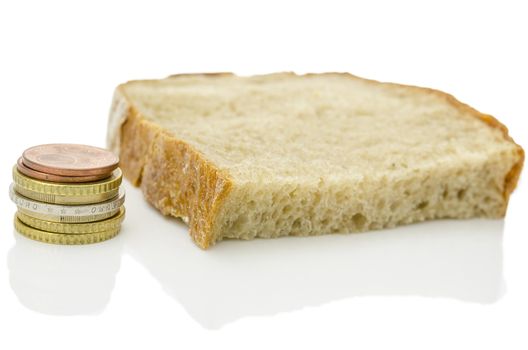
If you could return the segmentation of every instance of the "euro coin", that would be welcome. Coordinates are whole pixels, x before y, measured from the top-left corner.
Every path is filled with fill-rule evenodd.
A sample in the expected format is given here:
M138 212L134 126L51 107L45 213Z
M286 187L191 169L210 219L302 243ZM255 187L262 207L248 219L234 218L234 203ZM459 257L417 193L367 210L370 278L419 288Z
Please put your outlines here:
M86 234L90 233L103 232L119 227L124 219L125 213L125 208L122 206L116 215L99 221L86 223L63 223L39 219L26 214L26 213L19 211L16 213L19 220L28 226L39 230L64 234Z
M49 232L33 228L25 224L15 215L14 224L16 231L25 236L31 239L38 241L55 244L72 245L78 245L95 243L104 241L114 237L120 232L120 226L109 229L105 231L82 234L68 234Z
M15 190L15 183L10 186L10 199L17 205L18 210L30 216L44 220L58 222L74 223L79 222L88 222L101 220L115 215L123 204L125 199L125 192L122 188L118 190L118 195L111 199L103 202L84 205L64 205L48 203L34 200L26 197L22 195Z
M94 175L76 176L72 176L58 175L41 172L30 168L24 164L22 156L17 160L17 170L21 173L29 177L36 179L53 182L68 183L91 182L100 180L106 178L110 176L110 174Z
M118 189L122 181L122 171L118 168L113 171L110 177L99 181L82 183L58 183L40 180L29 177L19 172L16 165L13 168L13 179L16 186L16 190L27 197L40 201L57 204L88 204L107 200L116 195Z
M45 173L63 176L77 176L100 175L108 174L118 167L119 158L111 152L101 148L86 145L70 144L48 144L31 147L24 151L22 156L24 164L30 168Z

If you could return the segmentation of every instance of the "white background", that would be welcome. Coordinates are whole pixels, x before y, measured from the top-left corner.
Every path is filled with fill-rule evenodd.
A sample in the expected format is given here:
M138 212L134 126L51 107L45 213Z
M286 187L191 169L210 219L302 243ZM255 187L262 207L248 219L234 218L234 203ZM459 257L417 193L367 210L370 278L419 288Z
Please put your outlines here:
M7 197L11 168L24 148L40 143L69 142L104 146L107 115L114 86L129 79L158 78L181 72L231 71L244 75L282 71L309 72L344 71L374 79L434 87L452 93L461 100L504 121L518 143L527 147L528 13L521 1L437 1L293 2L268 0L259 3L226 1L147 2L4 1L0 3L0 66L1 158L0 186L3 190L0 237L0 349L191 348L239 349L307 348L452 349L528 349L528 236L526 218L528 195L525 177L512 197L506 220L442 221L365 234L243 242L225 242L204 253L193 245L180 221L165 219L143 201L141 193L126 182L128 215L120 237L106 243L83 247L53 246L30 241L14 233L11 221L16 208Z

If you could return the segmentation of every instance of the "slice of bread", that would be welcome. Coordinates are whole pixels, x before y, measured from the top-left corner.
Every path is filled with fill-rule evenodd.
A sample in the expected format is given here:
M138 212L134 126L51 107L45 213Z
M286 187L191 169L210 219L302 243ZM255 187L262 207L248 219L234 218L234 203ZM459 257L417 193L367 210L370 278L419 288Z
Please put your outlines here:
M203 249L225 238L253 239L295 235L301 236L362 231L439 218L501 217L505 215L509 196L516 185L524 161L524 152L508 135L507 128L489 115L482 114L445 93L429 89L371 81L340 73L298 75L286 73L249 77L221 73L213 74L180 75L161 80L131 81L116 88L109 121L108 146L120 156L120 165L126 177L135 185L140 186L147 200L164 214L182 218L189 224L191 237Z

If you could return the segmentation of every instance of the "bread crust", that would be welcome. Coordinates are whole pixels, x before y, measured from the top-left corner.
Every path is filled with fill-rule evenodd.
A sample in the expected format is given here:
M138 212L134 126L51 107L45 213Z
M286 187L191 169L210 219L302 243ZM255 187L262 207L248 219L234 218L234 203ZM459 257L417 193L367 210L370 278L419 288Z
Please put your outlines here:
M147 201L166 215L185 218L189 226L191 236L198 246L206 250L214 242L217 213L221 205L232 188L233 182L228 174L220 170L189 145L182 141L177 139L157 125L144 119L129 101L128 107L125 111L124 121L120 129L120 166L126 178L130 180L135 187L139 185ZM118 86L118 93L127 100L126 93Z
M116 89L116 93L126 101L126 107L121 117L123 121L118 131L119 147L120 165L126 178L136 186L140 186L146 199L164 214L182 218L188 223L191 236L199 247L206 249L215 243L219 226L217 215L234 185L234 181L227 172L222 171L191 146L180 140L154 123L147 121L134 107L128 98L122 84ZM384 83L373 80L361 78L348 73L324 73L322 74L345 76L351 79L359 79L370 83L396 86L436 95L444 99L453 106L480 120L490 127L501 131L505 139L516 145L518 160L505 177L503 191L504 202L503 215L505 214L510 195L516 187L524 162L524 150L511 138L505 125L492 116L484 114L461 102L451 95L441 91L427 88L391 83ZM200 76L213 79L217 77L235 76L231 73L198 73L172 75L168 78L175 79L187 76ZM297 75L291 72L276 74L279 75Z

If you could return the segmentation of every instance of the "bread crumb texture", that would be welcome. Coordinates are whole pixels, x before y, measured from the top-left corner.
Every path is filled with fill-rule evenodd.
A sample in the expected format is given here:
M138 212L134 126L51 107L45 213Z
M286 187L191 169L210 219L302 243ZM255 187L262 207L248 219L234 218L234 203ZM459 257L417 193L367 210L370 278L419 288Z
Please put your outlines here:
M146 199L164 214L185 218L194 241L204 249L225 238L249 239L296 235L300 236L365 231L439 218L501 217L505 215L509 196L515 187L523 164L524 152L508 135L507 129L494 118L480 113L449 95L435 90L373 81L339 73L300 75L285 73L248 77L223 74L180 75L161 80L130 81L116 88L108 128L108 146L119 155L125 176L134 184L141 187Z

